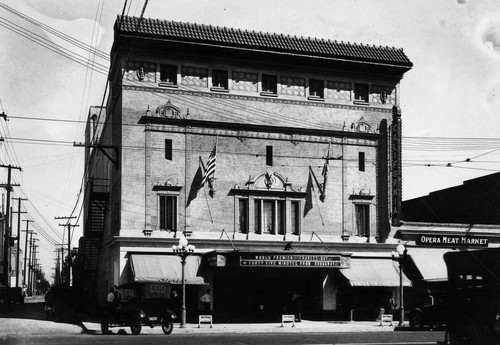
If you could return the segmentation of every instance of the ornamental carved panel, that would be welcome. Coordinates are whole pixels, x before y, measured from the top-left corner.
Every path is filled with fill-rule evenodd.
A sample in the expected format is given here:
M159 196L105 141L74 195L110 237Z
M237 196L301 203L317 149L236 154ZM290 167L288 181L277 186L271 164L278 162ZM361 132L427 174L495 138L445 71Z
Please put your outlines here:
M232 71L232 89L237 91L252 92L258 92L258 74L249 72L237 71Z
M208 69L204 68L193 67L185 66L181 66L181 84L183 85L201 87L208 87Z
M294 96L300 96L304 97L305 95L305 79L296 77L281 76L281 94L285 95Z
M396 91L394 87L381 85L372 85L370 93L370 103L379 104L383 104L396 105Z
M326 98L334 100L336 102L349 102L351 99L351 85L349 82L337 81L327 81L327 87Z
M124 80L135 81L139 81L150 82L154 83L156 79L156 64L154 63L143 62L131 61L127 61L125 67Z

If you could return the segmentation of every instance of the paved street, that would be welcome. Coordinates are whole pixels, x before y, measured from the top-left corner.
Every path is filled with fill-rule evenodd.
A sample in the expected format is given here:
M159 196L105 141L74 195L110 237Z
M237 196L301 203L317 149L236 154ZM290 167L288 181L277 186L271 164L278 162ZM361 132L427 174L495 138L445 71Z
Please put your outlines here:
M403 329L388 325L380 327L378 322L373 321L359 322L341 322L311 321L305 320L294 327L290 324L286 324L282 328L280 323L244 324L214 324L211 329L209 325L202 324L200 328L195 324L188 324L186 328L180 329L177 323L172 335L164 335L159 327L152 328L144 327L140 335L136 336L132 335L127 327L122 330L118 328L112 328L113 334L103 335L100 330L99 320L85 318L81 325L76 325L63 322L44 321L43 303L28 303L33 300L28 300L25 305L9 312L0 314L0 344L9 344L138 344L164 344L167 340L169 344L239 344L243 345L260 344L384 344L411 344L416 345L437 344L444 339L444 332L411 332L407 326ZM33 301L40 302L40 297Z
M271 333L199 333L181 334L174 329L174 333L168 336L161 334L143 334L136 336L131 335L129 331L125 334L103 335L99 334L93 335L82 334L78 335L33 335L21 335L14 337L0 338L3 344L9 345L14 344L18 345L25 344L122 344L135 344L139 343L142 345L163 344L167 342L172 345L181 344L187 345L191 344L250 345L257 344L261 345L294 344L300 345L307 344L334 344L338 345L345 344L391 344L395 345L400 344L425 345L430 344L436 344L443 339L443 334L439 332L375 332L353 333L349 332L331 333L287 332Z

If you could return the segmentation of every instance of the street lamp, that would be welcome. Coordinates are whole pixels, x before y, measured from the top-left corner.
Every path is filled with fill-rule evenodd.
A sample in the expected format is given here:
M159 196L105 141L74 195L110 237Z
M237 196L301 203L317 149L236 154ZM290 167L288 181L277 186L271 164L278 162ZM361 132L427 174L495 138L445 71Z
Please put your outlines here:
M406 259L407 255L409 255L407 248L403 244L399 244L396 248L396 251L392 251L392 260L397 261L399 265L399 272L400 294L399 299L400 311L400 315L399 322L398 326L404 327L404 311L403 288L403 275L404 263Z
M183 234L179 241L179 245L173 245L172 248L173 252L181 258L182 270L182 296L181 319L181 323L180 328L186 328L186 316L185 293L185 270L186 258L193 253L195 249L195 245L189 245L186 237Z

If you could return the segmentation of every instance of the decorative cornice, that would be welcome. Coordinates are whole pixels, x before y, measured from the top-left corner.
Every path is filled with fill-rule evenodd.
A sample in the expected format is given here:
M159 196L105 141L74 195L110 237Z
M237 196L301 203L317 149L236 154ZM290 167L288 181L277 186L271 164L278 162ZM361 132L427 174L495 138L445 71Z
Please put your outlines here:
M369 106L361 106L342 104L319 102L303 100L304 101L279 98L263 97L243 95L197 91L174 89L169 89L158 87L127 85L123 84L122 87L125 90L171 94L175 94L223 99L248 100L253 101L286 104L295 105L310 106L326 108L331 108L349 110L367 111L374 112L391 113L391 108L384 108Z
M208 128L203 126L196 126L194 125L182 127L177 125L155 124L148 122L149 120L154 121L154 118L147 118L142 117L140 123L145 123L145 130L153 132L184 133L203 135L235 137L242 141L249 139L263 139L289 141L296 145L300 142L306 142L339 144L350 145L377 146L377 142L380 137L378 134L372 134L366 135L365 133L353 132L335 132L330 135L312 134L292 134L280 132L276 128L276 132L266 131L266 132L254 130L240 131L235 124L233 129ZM350 135L354 137L345 138Z

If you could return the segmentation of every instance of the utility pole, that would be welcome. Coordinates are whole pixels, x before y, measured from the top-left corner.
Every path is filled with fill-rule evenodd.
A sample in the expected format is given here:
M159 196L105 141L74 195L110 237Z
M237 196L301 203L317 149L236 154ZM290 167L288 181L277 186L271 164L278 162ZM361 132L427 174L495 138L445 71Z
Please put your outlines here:
M33 262L31 266L32 266L31 279L31 287L32 295L35 295L36 287L36 274L37 258L36 254L38 253L37 251L38 245L34 244L33 247Z
M10 237L11 237L9 224L10 224L9 216L10 210L10 203L11 191L12 187L11 184L11 177L12 169L17 169L21 171L23 170L19 167L14 166L10 165L0 165L0 167L8 169L8 173L7 184L6 189L7 189L5 221L4 224L4 238L3 273L2 282L6 287L10 287L9 276L9 257Z
M55 258L56 263L55 272L55 285L59 285L61 284L61 280L60 273L61 275L60 264L60 256L62 249L63 248L55 248L57 249L53 252L56 252L57 256L56 260Z
M34 222L31 220L25 220L26 222L26 233L25 242L24 261L23 280L23 286L26 286L26 269L28 250L27 246L28 244L28 235L30 235L30 242L31 240L31 234L34 232L30 230L28 230L29 224L29 222Z
M67 227L68 231L68 240L67 259L68 257L67 264L67 273L66 271L67 277L67 285L71 287L71 227L77 227L80 225L74 224L70 224L70 219L73 219L77 217L75 216L68 216L66 217L55 217L55 219L66 219L69 221L65 224L59 224L59 226L63 226Z
M21 213L27 213L21 211L21 201L24 200L28 200L20 197L19 196L18 201L17 222L18 226L17 227L17 239L16 237L17 242L17 246L16 265L16 287L19 287L19 269L20 249L21 231L20 227L21 221Z
M36 233L35 232L31 232L30 235L30 244L29 255L28 274L28 291L30 294L31 290L31 276L32 270L33 258L32 253L33 255L34 242L38 239L32 238L33 233L34 234L36 235Z

